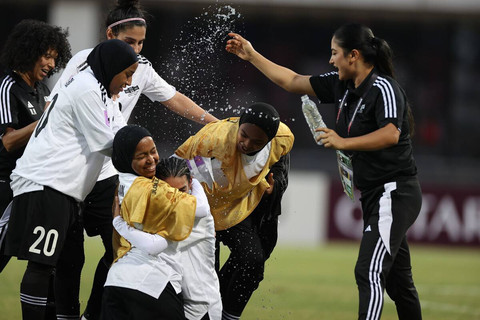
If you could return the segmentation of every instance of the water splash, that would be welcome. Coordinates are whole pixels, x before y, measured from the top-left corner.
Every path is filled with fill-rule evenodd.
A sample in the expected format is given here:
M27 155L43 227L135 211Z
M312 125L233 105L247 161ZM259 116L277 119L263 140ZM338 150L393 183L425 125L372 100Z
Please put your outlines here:
M173 49L169 57L163 61L162 69L171 71L172 81L179 91L188 96L203 108L219 118L240 114L239 105L245 105L237 101L230 101L237 89L235 83L242 83L241 79L232 80L229 75L229 71L232 60L228 53L224 50L229 31L243 29L243 17L238 10L230 5L216 3L204 8L202 13L185 23L175 41Z
M243 85L244 81L233 68L239 66L237 58L225 51L225 47L229 32L245 33L244 18L237 8L230 5L216 3L203 8L200 13L183 24L175 36L172 44L162 43L170 48L168 53L158 60L153 62L155 68L164 79L211 114L220 119L232 116L238 116L245 107L253 102L252 94ZM140 103L143 109L135 110L131 117L132 121L140 124L151 123L148 127L158 142L157 147L162 156L169 156L184 141L191 135L196 133L202 126L176 115L170 111L154 105L147 99L143 99Z

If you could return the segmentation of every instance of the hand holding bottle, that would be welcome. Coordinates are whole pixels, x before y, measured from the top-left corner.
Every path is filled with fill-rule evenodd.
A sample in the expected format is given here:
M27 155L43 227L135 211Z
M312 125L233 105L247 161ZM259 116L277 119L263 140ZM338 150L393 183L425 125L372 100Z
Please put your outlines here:
M326 128L326 126L322 118L322 117L318 111L316 104L310 99L307 94L301 97L302 101L302 110L308 125L315 140L318 145L323 145L319 137L323 131L317 131L318 128Z

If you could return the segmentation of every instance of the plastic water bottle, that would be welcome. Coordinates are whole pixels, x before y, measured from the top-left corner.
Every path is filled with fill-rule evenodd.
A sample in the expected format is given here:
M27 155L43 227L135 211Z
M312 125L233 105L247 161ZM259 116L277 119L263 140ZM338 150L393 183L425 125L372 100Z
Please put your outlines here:
M321 127L326 127L322 117L320 114L314 101L310 100L308 95L304 95L300 98L302 99L302 110L308 125L317 144L322 145L321 140L317 141L317 138L323 131L316 132L315 129Z

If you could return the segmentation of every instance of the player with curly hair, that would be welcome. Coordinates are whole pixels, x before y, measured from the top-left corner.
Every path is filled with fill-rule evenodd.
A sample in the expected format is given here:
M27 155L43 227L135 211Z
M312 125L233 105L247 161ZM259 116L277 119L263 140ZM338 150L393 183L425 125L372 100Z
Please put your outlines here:
M63 68L71 57L70 45L67 39L68 31L56 26L50 25L44 22L35 20L23 20L14 27L2 50L0 61L4 69L0 78L0 181L0 214L3 214L6 208L13 198L12 191L10 187L10 175L15 166L16 161L23 153L26 144L44 110L45 100L51 92L42 80ZM1 247L0 268L0 273L11 258L3 255L3 240L8 224L9 213L0 218L0 243Z

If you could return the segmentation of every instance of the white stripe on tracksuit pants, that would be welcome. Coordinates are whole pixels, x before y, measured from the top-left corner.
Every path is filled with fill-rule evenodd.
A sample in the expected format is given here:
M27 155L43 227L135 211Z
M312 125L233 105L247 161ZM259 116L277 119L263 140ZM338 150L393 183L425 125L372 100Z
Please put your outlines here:
M409 178L400 181L392 182L362 192L362 207L364 218L364 231L360 247L360 251L355 269L355 275L359 291L359 319L375 320L380 319L382 311L384 298L384 288L396 304L399 320L414 320L421 319L421 311L418 296L412 278L409 249L406 239L406 232L418 216L421 205L421 190L416 178Z

